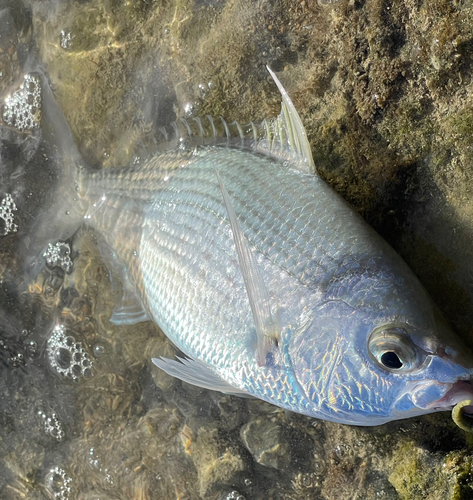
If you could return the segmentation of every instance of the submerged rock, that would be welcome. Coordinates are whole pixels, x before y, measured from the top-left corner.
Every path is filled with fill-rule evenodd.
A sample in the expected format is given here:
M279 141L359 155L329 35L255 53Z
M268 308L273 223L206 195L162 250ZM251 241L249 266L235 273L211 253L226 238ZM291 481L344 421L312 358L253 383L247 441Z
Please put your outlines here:
M209 498L214 489L222 484L231 484L235 482L242 471L246 469L245 460L237 446L228 441L216 428L208 427L199 429L196 439L189 444L189 452L193 460L198 472L199 490L201 498Z
M266 419L259 418L244 425L241 429L241 437L245 445L252 455L256 462L265 466L284 470L289 466L291 459L290 448L286 442L283 429L280 424Z

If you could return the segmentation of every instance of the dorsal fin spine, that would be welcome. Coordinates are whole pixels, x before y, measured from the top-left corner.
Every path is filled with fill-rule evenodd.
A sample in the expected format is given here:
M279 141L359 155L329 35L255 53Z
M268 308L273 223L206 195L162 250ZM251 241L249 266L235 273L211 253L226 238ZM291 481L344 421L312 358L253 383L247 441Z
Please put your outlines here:
M209 115L206 115L210 127L206 127L199 118L194 118L190 121L182 118L173 124L173 140L167 142L169 147L175 147L180 140L188 138L198 139L199 143L205 145L238 145L245 146L280 159L288 163L291 167L307 172L316 172L309 143L301 120L293 104L284 88L272 71L268 69L281 94L281 111L277 118L270 120L265 119L259 124L251 122L243 126L237 121L227 123L221 115L217 121ZM168 134L163 132L165 139Z
M206 115L206 116L210 123L212 128L213 133L213 137L215 137L217 136L217 132L215 127L213 118L210 115Z
M229 140L231 137L231 135L227 124L223 117L220 116L220 119L223 125L225 130L226 138Z

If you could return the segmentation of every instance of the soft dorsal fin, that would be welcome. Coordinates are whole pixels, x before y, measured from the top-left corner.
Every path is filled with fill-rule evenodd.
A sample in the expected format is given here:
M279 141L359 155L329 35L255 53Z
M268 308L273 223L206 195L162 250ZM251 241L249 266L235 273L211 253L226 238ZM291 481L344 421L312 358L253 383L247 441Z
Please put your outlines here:
M251 122L243 126L236 121L230 122L225 121L222 117L214 118L209 115L187 119L181 118L173 124L170 133L165 129L161 130L164 140L169 147L173 148L182 141L190 137L195 144L210 145L220 145L239 146L253 149L264 154L270 155L286 162L290 167L309 173L315 173L315 168L310 147L303 124L289 96L274 72L268 67L269 72L281 93L281 113L274 119L265 119L261 123Z
M198 360L177 357L177 361L161 357L160 359L152 358L153 363L168 374L185 382L202 388L240 396L249 396L245 391L235 388L221 378L203 362Z
M219 172L215 169L224 202L229 218L239 262L250 304L254 320L257 336L257 363L262 367L266 362L266 357L280 337L280 330L278 320L271 314L270 298L256 260L240 227L229 195L223 183Z

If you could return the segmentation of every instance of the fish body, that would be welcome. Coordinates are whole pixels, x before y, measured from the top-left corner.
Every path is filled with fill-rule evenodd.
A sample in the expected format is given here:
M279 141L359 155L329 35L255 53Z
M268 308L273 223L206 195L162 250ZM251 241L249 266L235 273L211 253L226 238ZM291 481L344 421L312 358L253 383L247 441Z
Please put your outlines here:
M387 421L402 415L402 405L408 404L419 381L419 373L405 374L388 373L371 360L367 348L367 338L379 325L395 325L426 336L421 347L427 352L435 350L436 313L422 286L400 258L320 177L291 169L282 162L244 150L214 146L157 155L150 163L132 170L104 170L86 180L86 195L92 207L105 197L104 203L89 220L128 269L128 276L146 311L178 348L238 390L300 413L338 422L367 425ZM281 335L276 353L268 353L269 362L259 367L255 355L257 336L232 233L214 169L219 170L235 208L242 231L255 255L281 326ZM447 383L465 374L465 368L433 357L422 372L421 382L428 372L437 383Z
M82 173L77 177L81 206L86 206L84 221L100 233L122 271L125 288L132 290L143 312L121 309L111 319L119 323L131 323L147 317L155 322L187 358L179 360L153 360L160 368L192 384L229 393L251 395L295 412L337 422L358 425L373 425L449 408L473 392L469 382L473 367L471 354L444 323L421 284L400 257L318 175L301 170L297 157L307 157L305 134L294 125L296 161L240 147L220 145L194 146L161 153L139 166ZM257 322L269 316L278 334L272 338ZM244 244L248 261L237 251L238 235ZM261 282L252 286L251 265ZM265 334L271 340L261 349ZM282 91L288 108L293 105ZM266 309L258 302L267 297Z

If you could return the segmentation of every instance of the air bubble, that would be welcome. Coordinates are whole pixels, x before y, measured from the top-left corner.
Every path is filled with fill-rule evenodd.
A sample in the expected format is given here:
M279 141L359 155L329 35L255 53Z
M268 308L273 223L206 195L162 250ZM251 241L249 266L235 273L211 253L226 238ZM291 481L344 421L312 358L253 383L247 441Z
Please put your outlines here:
M36 355L37 351L37 342L33 341L30 341L26 347L27 352L30 357L32 357Z
M39 126L41 119L41 87L39 77L27 73L24 77L24 81L20 88L11 95L6 98L2 116L5 123L21 132L27 130L31 130Z
M66 49L66 50L70 48L70 44L72 40L73 37L71 32L66 32L65 30L61 30L60 40L60 44L61 48Z
M198 86L200 93L201 97L204 98L206 97L208 91L208 87L207 86L203 84L199 84Z
M4 199L0 203L0 220L2 223L0 227L0 235L5 236L9 234L17 231L18 227L14 220L14 213L17 209L16 205L12 198L11 194L7 194Z
M103 345L98 344L94 346L93 351L95 357L99 357L103 355L105 353L105 349Z
M93 364L81 342L77 342L71 335L66 335L66 330L64 325L59 325L54 328L51 336L48 340L47 349L50 365L55 370L61 375L76 381L81 377L88 377L92 376L92 370Z
M337 458L341 460L342 459L350 452L350 446L349 446L345 444L340 444L335 447L334 451Z
M246 500L244 496L237 491L235 490L233 490L224 497L223 496L222 500Z
M25 364L25 362L24 355L21 353L17 353L15 354L11 354L9 361L14 368L17 368Z
M73 267L73 263L70 256L71 250L69 244L62 242L57 242L54 244L49 243L46 250L43 255L45 259L48 266L52 268L59 267L67 273L71 272Z
M65 471L65 470L57 466L49 471L46 477L45 484L47 490L50 494L54 500L69 500L71 492L71 487L72 479Z
M49 416L44 412L40 410L38 413L39 417L42 419L45 433L58 441L62 441L64 439L65 435L62 425L57 416L56 413L53 413Z
M189 118L193 116L195 110L194 108L194 104L192 103L186 103L184 106L184 111L186 118Z
M89 448L89 457L88 461L90 467L97 470L102 473L103 473L105 482L112 486L114 485L115 481L113 476L111 472L107 468L103 469L101 460L98 456L94 448Z

